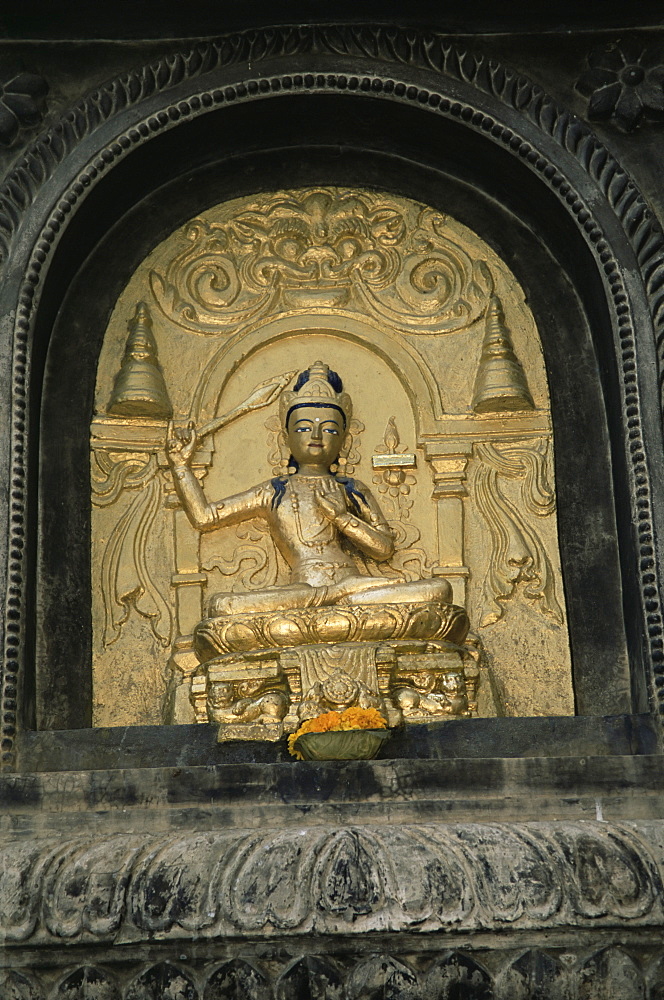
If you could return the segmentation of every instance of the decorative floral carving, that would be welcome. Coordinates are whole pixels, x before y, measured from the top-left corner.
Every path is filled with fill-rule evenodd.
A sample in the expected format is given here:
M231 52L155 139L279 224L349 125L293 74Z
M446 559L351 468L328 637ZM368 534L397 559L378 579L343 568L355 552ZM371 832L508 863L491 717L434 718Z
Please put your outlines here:
M21 64L14 60L0 60L0 145L10 146L16 139L21 129L37 124L41 121L44 111L44 99L49 89L47 83L41 76L23 71Z
M476 444L474 453L478 461L473 481L473 488L476 504L489 529L492 547L483 589L482 627L502 619L506 601L513 597L519 584L523 584L524 596L535 603L539 609L560 624L564 618L555 594L555 575L545 548L537 532L525 519L522 512L527 512L539 518L550 516L555 512L555 495L548 482L548 441L541 441L535 447L515 446L497 446L487 443ZM521 500L518 507L508 499L500 485L500 480L521 482Z
M494 284L485 262L475 261L445 233L445 218L431 209L422 209L416 227L408 226L402 214L385 195L358 195L341 189L324 188L260 197L253 207L222 222L194 221L183 230L183 248L162 273L151 271L152 293L165 315L189 331L217 336L266 314L275 315L294 308L345 307L373 314L405 333L434 334L449 333L469 325L482 313Z
M407 470L415 467L415 456L407 454L407 448L400 446L400 437L394 416L388 421L382 442L375 447L374 454L386 460L395 460L389 465L380 464L372 480L381 496L381 506L395 537L395 552L388 564L377 564L367 560L368 568L377 575L396 576L406 579L424 579L431 575L432 566L425 551L416 545L421 536L420 530L410 521L410 512L414 502L410 495L412 487L416 485L418 479ZM407 464L401 463L409 458Z
M104 940L177 937L216 938L276 931L282 934L347 934L350 918L356 933L372 930L423 933L456 927L461 930L611 926L616 924L661 926L664 920L661 892L661 825L655 821L624 826L586 821L510 824L379 825L330 829L319 826L273 830L217 830L173 836L123 834L97 839L15 841L3 846L3 865L0 874L0 937L7 943Z
M615 45L593 51L587 58L589 68L578 80L576 86L579 91L589 97L588 118L599 120L613 118L621 129L631 132L644 117L664 121L664 59L661 47L648 47L627 43L621 46Z

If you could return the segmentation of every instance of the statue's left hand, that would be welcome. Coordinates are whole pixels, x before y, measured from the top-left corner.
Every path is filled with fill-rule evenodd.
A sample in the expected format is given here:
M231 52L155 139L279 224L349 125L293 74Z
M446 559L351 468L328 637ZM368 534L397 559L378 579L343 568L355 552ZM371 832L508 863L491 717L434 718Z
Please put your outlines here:
M316 500L321 511L330 521L334 521L338 518L345 514L347 510L346 505L342 497L329 493L325 493L317 491L315 495Z

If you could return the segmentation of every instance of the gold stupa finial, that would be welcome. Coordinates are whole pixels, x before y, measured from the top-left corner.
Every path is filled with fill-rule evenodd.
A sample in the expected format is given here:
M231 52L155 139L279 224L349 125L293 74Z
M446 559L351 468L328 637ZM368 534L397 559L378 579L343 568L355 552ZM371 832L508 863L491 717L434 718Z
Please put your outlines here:
M485 334L475 384L472 405L474 412L483 413L534 409L534 405L523 368L514 350L509 330L506 325L501 301L496 295L492 295L487 308L485 323Z
M107 413L115 415L134 417L168 418L172 416L172 409L161 368L158 361L156 345L152 331L152 319L146 302L138 302L134 315L127 324L129 333L121 366L116 376Z

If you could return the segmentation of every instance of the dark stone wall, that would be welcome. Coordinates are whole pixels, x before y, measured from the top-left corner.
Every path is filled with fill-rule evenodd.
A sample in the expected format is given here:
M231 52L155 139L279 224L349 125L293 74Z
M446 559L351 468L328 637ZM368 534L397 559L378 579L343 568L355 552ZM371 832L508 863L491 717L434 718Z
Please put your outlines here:
M652 998L664 996L662 947L664 844L660 749L664 683L661 601L664 460L660 399L664 330L664 197L660 170L664 157L664 14L658 5L531 3L526 12L480 1L462 13L437 3L340 5L333 13L342 26L323 28L330 13L300 2L183 9L181 3L8 5L0 13L0 478L0 592L3 596L2 753L7 772L0 782L0 996L34 1000L219 1000L223 997ZM169 230L207 204L280 182L365 183L434 201L487 237L522 280L543 335L554 398L562 543L572 623L578 718L468 721L394 737L389 758L370 765L294 765L275 747L218 748L211 727L89 731L89 616L87 612L87 435L96 352L113 300L136 264Z

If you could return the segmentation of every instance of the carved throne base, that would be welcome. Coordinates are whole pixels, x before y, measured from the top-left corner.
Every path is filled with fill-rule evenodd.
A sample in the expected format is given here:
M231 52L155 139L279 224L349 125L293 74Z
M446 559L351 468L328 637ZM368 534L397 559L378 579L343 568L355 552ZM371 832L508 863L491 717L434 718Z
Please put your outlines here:
M431 602L412 604L344 606L219 617L202 621L194 633L194 647L201 665L192 680L191 697L197 721L219 723L219 741L239 739L277 740L285 733L295 731L303 721L329 711L340 711L352 706L378 708L392 727L404 721L418 723L471 716L477 709L476 696L480 670L460 645L468 631L468 620L463 608Z
M465 610L458 606L434 602L336 605L314 608L231 615L204 619L194 630L194 647L201 663L228 653L243 653L266 648L283 648L325 643L362 642L380 642L412 638L417 639L446 640L461 644L467 635L469 624Z

